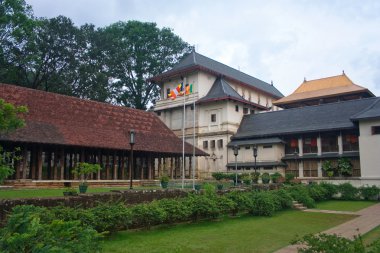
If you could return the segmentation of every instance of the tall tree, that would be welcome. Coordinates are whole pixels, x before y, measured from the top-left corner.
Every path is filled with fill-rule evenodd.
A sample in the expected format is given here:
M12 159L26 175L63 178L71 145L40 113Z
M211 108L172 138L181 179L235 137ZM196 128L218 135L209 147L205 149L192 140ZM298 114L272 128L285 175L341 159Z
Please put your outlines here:
M188 44L175 34L168 28L159 29L155 23L147 23L136 21L114 23L102 31L106 39L108 48L107 53L108 65L111 76L119 88L119 94L117 98L117 102L126 106L133 107L140 109L146 109L149 103L154 103L159 94L158 87L154 84L146 80L167 70L175 64L183 55L191 50Z

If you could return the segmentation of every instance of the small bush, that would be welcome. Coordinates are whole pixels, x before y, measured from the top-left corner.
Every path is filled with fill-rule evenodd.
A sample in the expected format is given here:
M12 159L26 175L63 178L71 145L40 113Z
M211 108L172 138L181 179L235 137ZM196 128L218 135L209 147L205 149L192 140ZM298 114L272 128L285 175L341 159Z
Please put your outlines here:
M292 202L293 200L291 196L286 190L282 189L279 190L271 191L272 196L273 196L276 203L276 210L282 210L287 209L292 207Z
M213 174L212 172L212 176L215 180L219 181L223 179L226 179L226 174L219 172L214 172Z
M161 207L166 213L166 218L164 222L167 223L173 223L177 222L186 221L190 219L191 214L191 210L188 205L186 205L184 201L179 199L164 199L157 201L160 208Z
M207 195L204 195L190 194L186 200L185 201L186 205L187 204L191 211L191 215L192 219L196 221L202 218L205 219L214 219L218 217L221 213L221 210L220 210L216 200L216 197L211 197Z
M227 198L231 200L235 203L234 207L235 208L231 210L233 215L235 216L237 213L246 211L248 210L250 198L249 199L248 193L237 191L232 191L227 194L226 195Z
M258 183L258 179L260 178L260 173L258 172L253 172L252 171L251 176L253 183Z
M291 195L293 199L303 204L309 208L315 207L315 203L314 199L310 197L308 189L303 185L296 185L291 187L290 188L289 186L288 191Z
M220 211L220 214L229 214L233 213L236 208L236 203L232 200L225 196L220 196L218 197L217 198L217 206Z
M166 219L167 215L165 211L162 207L159 206L157 202L154 201L150 203L139 204L131 208L132 217L132 221L135 226L142 227L149 229L152 227L150 226L157 225L163 223Z
M325 188L317 184L313 183L313 184L308 185L308 188L309 196L316 201L319 201L328 199L328 196L329 194Z
M369 200L376 199L378 196L380 192L380 188L376 187L378 186L372 185L373 186L365 185L367 186L362 186L359 188L360 194L365 200Z
M332 253L342 252L349 253L363 253L367 252L363 243L360 237L356 238L352 241L348 239L336 235L320 234L315 235L307 235L300 239L293 241L292 244L301 244L306 246L306 247L298 250L298 252L305 253L313 253L317 252Z
M275 173L271 175L271 179L273 183L278 183L282 177L282 176L279 172L275 172Z
M328 199L332 199L334 195L336 195L338 192L338 186L330 183L325 182L321 182L319 185L326 190L326 198Z
M344 200L358 200L359 198L359 189L356 188L349 183L345 183L338 185L338 190L341 194L341 196L340 198Z
M290 184L295 177L294 174L290 173L286 173L285 176L285 182L286 184Z
M261 177L263 184L269 184L270 180L270 176L268 172L267 174L266 172L262 174Z
M20 206L13 209L13 213L10 215L5 227L0 230L0 251L9 253L30 252L43 252L84 253L97 252L99 249L99 239L101 235L97 233L94 229L81 225L79 221L73 221L51 220L52 216L51 212L45 208L30 206Z
M249 209L249 213L253 215L262 216L272 216L274 213L276 209L276 204L274 199L272 195L268 192L254 192L256 193L252 193L251 198Z

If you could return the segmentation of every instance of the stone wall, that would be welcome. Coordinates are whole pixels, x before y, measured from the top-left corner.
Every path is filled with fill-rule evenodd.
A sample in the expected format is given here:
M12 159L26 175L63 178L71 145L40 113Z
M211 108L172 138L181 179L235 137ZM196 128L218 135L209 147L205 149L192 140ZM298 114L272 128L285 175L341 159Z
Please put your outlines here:
M0 221L4 221L6 216L12 209L14 207L18 205L31 205L47 207L51 207L63 205L63 206L74 207L80 206L86 208L92 207L98 203L117 202L122 202L127 205L131 205L166 198L184 197L188 195L188 191L176 189L166 190L136 190L114 191L106 193L82 194L77 196L63 197L25 198L27 199L6 199L0 200Z

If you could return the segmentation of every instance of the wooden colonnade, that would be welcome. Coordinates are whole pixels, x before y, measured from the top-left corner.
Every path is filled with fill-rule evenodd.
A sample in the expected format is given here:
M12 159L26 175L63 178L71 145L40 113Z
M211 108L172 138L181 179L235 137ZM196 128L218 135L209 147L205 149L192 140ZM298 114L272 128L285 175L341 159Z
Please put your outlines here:
M20 180L25 179L38 180L78 180L71 172L78 162L96 163L100 165L102 169L90 176L89 180L129 180L129 173L130 151L126 151L75 147L68 147L45 145L24 145L8 146L2 144L8 152L17 147L21 147L16 155L22 159L14 161L15 174L9 179ZM158 179L161 175L166 174L172 179L181 178L182 158L182 154L168 154L134 151L132 174L134 180L149 180ZM191 178L192 156L185 156L185 178Z

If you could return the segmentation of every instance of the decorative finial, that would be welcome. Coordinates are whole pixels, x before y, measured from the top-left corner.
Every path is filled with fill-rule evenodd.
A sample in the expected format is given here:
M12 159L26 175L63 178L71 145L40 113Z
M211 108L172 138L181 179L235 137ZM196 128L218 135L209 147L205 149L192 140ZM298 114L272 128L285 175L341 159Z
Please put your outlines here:
M273 80L271 80L271 86L273 86Z
M304 82L306 82L307 81L305 76L304 78Z
M343 69L342 74L343 75L345 75L345 71Z

